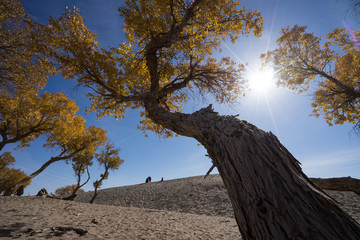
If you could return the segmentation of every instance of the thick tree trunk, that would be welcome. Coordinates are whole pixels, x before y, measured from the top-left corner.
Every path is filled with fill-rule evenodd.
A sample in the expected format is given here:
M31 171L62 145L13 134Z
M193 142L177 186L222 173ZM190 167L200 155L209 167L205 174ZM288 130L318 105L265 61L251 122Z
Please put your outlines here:
M239 229L244 239L328 239L360 239L360 225L336 205L333 200L311 182L302 171L298 162L287 150L271 132L267 133L244 121L239 120L232 116L220 116L212 110L210 106L192 114L171 113L163 108L155 101L149 99L145 105L149 117L155 122L179 134L197 139L207 150L213 162L217 167L229 194Z

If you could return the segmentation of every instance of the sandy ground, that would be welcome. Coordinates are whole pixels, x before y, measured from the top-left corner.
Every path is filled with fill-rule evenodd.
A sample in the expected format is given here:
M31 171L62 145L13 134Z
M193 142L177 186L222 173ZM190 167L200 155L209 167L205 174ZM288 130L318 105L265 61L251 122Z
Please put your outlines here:
M221 178L219 175L210 175L205 179L201 176L178 179L161 182L153 182L151 183L105 189L99 191L99 194L95 200L95 203L99 204L142 208L181 212L207 215L212 216L221 216L234 218L233 210L226 190ZM356 220L360 223L360 195L353 192L346 191L342 192L338 191L331 191L325 190L325 192L338 202L340 207L350 214ZM89 202L94 192L81 193L75 200L83 202Z
M235 220L230 218L171 212L147 209L133 208L64 201L53 199L43 199L39 197L0 197L0 209L1 213L0 220L0 237L27 239L43 239L47 238L76 239L80 236L85 239L239 239L240 237Z
M73 202L37 197L0 197L0 238L37 239L53 238L58 239L75 239L79 238L86 239L241 239L233 214L230 203L220 177L212 174L209 178L196 177L122 187L113 188L101 190L94 204L87 203L92 196L92 192L82 194ZM338 201L339 205L360 223L360 196L352 192L325 191Z
M120 206L145 208L180 212L202 214L213 216L222 216L234 218L234 216L230 201L227 192L220 176L218 175L209 175L205 180L203 176L192 177L170 180L162 182L157 182L105 189L99 191L99 194L95 200L95 203L100 204ZM88 192L77 195L79 196L74 201L89 202L94 192Z

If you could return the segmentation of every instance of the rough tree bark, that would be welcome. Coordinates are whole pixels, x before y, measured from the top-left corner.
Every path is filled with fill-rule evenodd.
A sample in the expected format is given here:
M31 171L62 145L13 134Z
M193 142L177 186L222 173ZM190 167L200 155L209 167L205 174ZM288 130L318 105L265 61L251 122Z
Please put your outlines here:
M237 223L243 239L328 239L360 239L360 225L347 214L340 209L330 197L312 183L302 171L299 163L271 132L265 132L246 122L237 119L233 116L221 116L214 112L210 106L192 114L172 113L161 107L157 101L150 97L144 102L149 117L155 122L181 135L195 138L206 148L212 161L216 165L226 187L233 207Z

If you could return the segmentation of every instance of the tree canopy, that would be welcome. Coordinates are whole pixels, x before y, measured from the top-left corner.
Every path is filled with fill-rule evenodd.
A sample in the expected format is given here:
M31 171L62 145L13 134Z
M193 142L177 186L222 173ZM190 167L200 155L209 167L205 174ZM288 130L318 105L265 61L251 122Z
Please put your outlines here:
M360 31L354 31L350 29L338 28L329 33L324 41L319 37L311 33L306 32L307 27L303 26L294 26L281 29L281 37L277 40L278 48L263 55L264 61L274 65L275 70L278 80L278 84L300 92L307 91L312 91L313 97L313 115L317 117L322 115L329 125L349 123L354 124L355 129L359 130L360 126L360 49L358 40L360 37Z
M79 116L75 116L78 109L75 101L68 99L66 95L60 92L56 93L50 93L46 92L39 98L36 93L22 92L16 93L12 95L6 91L0 91L0 134L2 138L0 142L0 151L6 144L19 142L18 147L21 148L25 147L36 138L46 133L53 134L60 128L64 128L65 127L64 123L86 121ZM69 128L75 128L77 125L65 124Z
M78 109L75 101L68 99L66 95L60 92L56 93L50 93L46 92L39 96L40 90L44 88L50 75L54 75L57 71L50 59L48 54L51 46L49 43L55 41L47 36L48 27L47 25L35 23L25 12L19 0L0 0L0 21L1 25L0 32L0 57L1 55L0 67L0 152L6 144L13 143L18 143L18 147L22 148L29 145L33 140L46 133L50 135L58 134L63 134L64 128L68 128L65 132L77 132L84 128L77 129L81 121L86 121L79 116L75 116ZM48 141L53 141L54 135Z
M46 25L35 23L28 14L25 13L24 9L19 0L0 0L0 51L0 90L3 91L5 90L11 93L22 91L28 91L41 89L46 85L48 76L57 73L56 69L52 66L45 55L47 47L45 43L45 31Z
M126 34L127 41L109 49L100 49L96 40L96 35L87 29L84 25L84 21L77 9L69 10L58 19L51 19L48 37L54 39L67 39L55 43L53 55L57 61L64 77L77 79L80 84L93 89L88 94L92 102L91 109L98 112L99 117L106 115L113 115L118 118L122 118L126 108L142 109L141 114L144 118L142 122L141 130L149 129L171 137L173 133L154 123L147 117L144 109L146 100L150 96L171 111L180 111L182 106L193 91L204 97L207 93L213 93L218 101L222 102L234 100L241 93L245 86L243 75L244 67L227 58L219 60L212 56L213 51L219 50L221 42L229 38L233 42L242 35L249 35L252 31L255 36L261 36L263 20L259 12L255 10L247 10L241 5L241 1L172 1L140 1L130 0L125 1L125 5L119 8L120 15L125 19L123 28Z
M45 91L40 97L40 91L46 86L48 77L58 72L57 66L52 62L50 53L56 50L56 42L64 42L67 38L54 38L48 33L52 31L52 26L34 22L25 12L19 0L0 0L0 58L0 151L8 144L15 144L21 149L28 146L32 141L41 136L45 137L44 146L55 150L56 154L47 161L36 171L28 176L24 175L11 184L6 192L7 196L19 185L24 184L40 173L53 162L63 160L83 163L92 159L98 147L104 144L107 140L106 133L103 129L93 126L87 127L85 119L77 114L78 108L74 100L69 99L63 92L50 93ZM62 31L67 31L62 27Z
M46 86L48 77L58 72L57 68L51 60L49 54L54 51L54 43L65 40L60 38L52 39L47 32L51 31L51 26L36 23L26 14L19 0L0 0L0 19L1 23L0 36L0 52L1 56L0 67L0 151L8 143L18 143L19 148L25 147L36 138L44 134L48 135L45 146L53 148L58 148L62 151L76 152L75 149L86 149L93 154L95 148L92 143L97 138L98 142L106 141L105 133L102 129L95 127L86 128L85 118L76 115L78 108L74 100L68 99L64 93L60 92L53 93L45 92L40 96L40 90Z

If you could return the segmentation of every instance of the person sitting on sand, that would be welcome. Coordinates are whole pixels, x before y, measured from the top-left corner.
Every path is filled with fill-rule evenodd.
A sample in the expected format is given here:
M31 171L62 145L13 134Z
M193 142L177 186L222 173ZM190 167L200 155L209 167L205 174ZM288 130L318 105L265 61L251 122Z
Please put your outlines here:
M47 195L48 194L46 189L44 188L42 188L37 194L36 196L40 196Z
M24 191L24 185L21 185L17 191L15 192L15 196L19 196L23 195Z
M147 179L146 177L146 183L150 183L151 182L151 178L150 175Z

